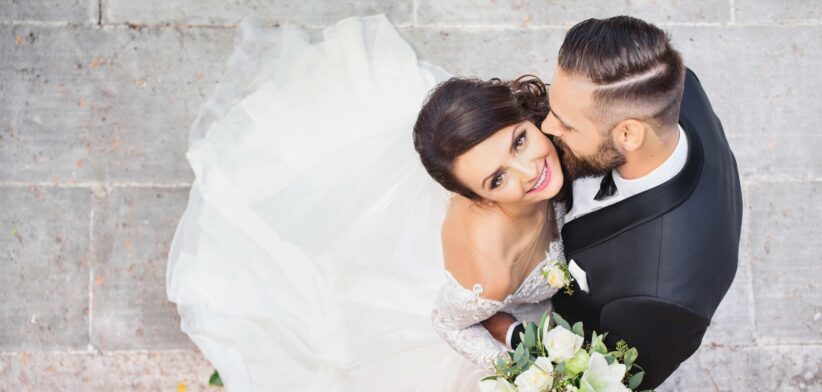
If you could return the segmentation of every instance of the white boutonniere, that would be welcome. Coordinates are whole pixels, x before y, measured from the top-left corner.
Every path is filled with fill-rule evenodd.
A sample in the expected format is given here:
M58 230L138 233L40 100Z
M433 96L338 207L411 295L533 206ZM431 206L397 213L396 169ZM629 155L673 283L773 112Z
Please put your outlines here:
M573 279L566 264L558 260L552 259L543 267L541 273L546 279L549 285L550 286L558 290L563 289L565 293L569 295L573 294L571 283Z

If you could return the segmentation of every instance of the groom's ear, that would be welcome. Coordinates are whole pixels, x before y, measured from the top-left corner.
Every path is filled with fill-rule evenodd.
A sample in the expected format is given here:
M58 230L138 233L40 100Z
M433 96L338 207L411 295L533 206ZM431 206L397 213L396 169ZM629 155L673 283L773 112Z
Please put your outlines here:
M618 149L624 152L631 152L640 148L644 141L648 126L643 122L633 119L626 119L617 124L615 128L612 129L611 134Z

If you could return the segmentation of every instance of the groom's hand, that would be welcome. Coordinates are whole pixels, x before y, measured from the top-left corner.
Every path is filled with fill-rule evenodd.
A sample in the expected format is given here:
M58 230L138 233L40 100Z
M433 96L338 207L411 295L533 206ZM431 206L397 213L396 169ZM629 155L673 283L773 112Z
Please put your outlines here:
M504 346L506 343L506 337L509 327L518 320L511 314L502 312L498 312L486 320L482 321L482 324L496 340L500 341Z

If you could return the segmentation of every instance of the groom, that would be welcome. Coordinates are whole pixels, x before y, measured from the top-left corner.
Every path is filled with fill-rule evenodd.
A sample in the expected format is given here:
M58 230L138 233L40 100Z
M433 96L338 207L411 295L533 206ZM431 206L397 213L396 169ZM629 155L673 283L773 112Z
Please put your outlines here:
M736 163L721 126L696 75L686 68L664 32L655 26L634 18L622 16L602 20L590 19L575 25L567 34L561 48L549 95L551 110L541 127L561 149L568 178L573 180L571 203L562 232L566 257L575 280L573 295L559 294L553 298L555 310L570 322L583 321L586 331L608 332L607 343L611 349L620 338L639 350L638 364L647 371L640 389L656 388L697 350L716 309L731 284L736 272L742 213L742 201ZM521 328L502 312L484 323L495 337L506 330L515 341Z

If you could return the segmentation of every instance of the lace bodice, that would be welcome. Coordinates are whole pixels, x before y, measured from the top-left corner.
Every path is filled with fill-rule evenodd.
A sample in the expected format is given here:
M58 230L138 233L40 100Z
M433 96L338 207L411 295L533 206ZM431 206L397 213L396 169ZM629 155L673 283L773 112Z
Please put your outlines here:
M492 372L497 357L505 353L506 347L494 339L480 322L499 312L510 313L520 320L537 321L544 311L551 311L550 297L556 293L557 289L552 288L540 272L547 263L555 261L565 262L562 242L557 239L550 243L545 258L530 273L516 290L501 301L481 297L484 288L477 283L470 289L464 287L446 270L446 282L440 290L432 314L432 321L435 331L457 351L476 364ZM563 205L555 202L554 206L558 225L561 229L565 211Z

